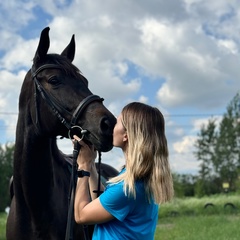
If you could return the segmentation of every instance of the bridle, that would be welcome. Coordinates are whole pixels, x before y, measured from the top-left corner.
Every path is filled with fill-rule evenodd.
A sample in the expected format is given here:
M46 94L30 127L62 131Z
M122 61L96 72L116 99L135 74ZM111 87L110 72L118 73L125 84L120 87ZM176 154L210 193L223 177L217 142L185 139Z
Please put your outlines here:
M32 78L35 83L34 96L35 96L36 118L36 124L38 124L38 117L37 96L37 90L38 90L42 97L46 102L49 106L54 114L55 114L62 124L64 124L67 129L69 130L68 135L70 139L71 135L71 131L75 128L80 128L82 132L82 136L84 132L85 133L86 133L86 129L85 131L81 126L77 126L76 123L77 120L82 113L89 104L95 101L102 102L104 99L96 95L90 95L83 99L79 104L73 113L74 114L71 113L66 109L61 106L55 97L48 93L43 87L39 81L38 82L37 76L40 72L46 69L62 69L59 65L55 64L45 64L37 68L34 72L34 67L33 66L31 70ZM62 112L68 115L72 116L70 122L67 122L65 118L61 115L61 111Z
M45 64L34 70L34 65L31 69L31 74L34 81L34 93L36 113L36 125L39 126L38 117L37 92L38 91L42 97L60 121L68 130L68 135L69 139L72 139L75 128L80 129L81 136L79 136L81 141L88 130L84 129L80 126L76 125L76 123L79 117L83 112L88 105L95 101L102 102L104 99L96 95L90 95L83 99L79 104L73 113L71 113L66 109L58 102L56 98L46 91L38 80L37 75L42 71L46 69L63 69L59 65L55 64ZM80 145L78 142L74 142L73 158L71 178L69 194L69 199L68 218L65 237L65 240L73 239L73 219L74 201L76 185L77 157L80 149ZM98 177L98 190L93 191L99 196L101 192L100 189L101 174L100 176L101 153L99 152ZM84 230L84 234L85 240L88 240L89 238L87 226L83 226ZM71 121L69 122L63 117L61 113L63 113L71 116Z

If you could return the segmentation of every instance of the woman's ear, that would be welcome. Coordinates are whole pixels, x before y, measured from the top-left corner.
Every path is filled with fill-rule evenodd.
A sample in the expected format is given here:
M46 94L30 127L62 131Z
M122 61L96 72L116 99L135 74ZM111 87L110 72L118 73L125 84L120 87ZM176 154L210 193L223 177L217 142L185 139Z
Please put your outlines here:
M123 142L127 142L128 140L128 138L127 133L124 133L123 138Z

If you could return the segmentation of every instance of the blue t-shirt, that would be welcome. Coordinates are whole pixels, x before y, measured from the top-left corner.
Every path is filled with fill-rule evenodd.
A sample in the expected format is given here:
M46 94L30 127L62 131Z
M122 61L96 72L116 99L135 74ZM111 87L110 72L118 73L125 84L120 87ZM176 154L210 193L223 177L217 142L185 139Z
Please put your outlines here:
M136 189L136 199L126 196L123 189L123 182L115 184L109 184L106 188L104 192L99 198L102 205L109 213L115 217L114 219L108 222L101 224L96 224L93 235L93 240L136 240L150 240L154 239L154 235L158 218L158 205L153 202L153 200L150 204L144 190L144 185L142 181L137 181L135 185Z

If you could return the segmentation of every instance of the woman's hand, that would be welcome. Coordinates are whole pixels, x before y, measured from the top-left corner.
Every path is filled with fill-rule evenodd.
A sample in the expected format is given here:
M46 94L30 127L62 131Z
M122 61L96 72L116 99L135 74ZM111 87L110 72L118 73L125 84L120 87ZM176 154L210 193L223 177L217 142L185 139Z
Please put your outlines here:
M77 160L78 166L79 169L83 169L87 171L87 170L90 171L95 159L97 155L97 151L95 150L93 145L90 146L86 144L83 140L80 140L80 138L78 136L74 135L74 138L81 146Z

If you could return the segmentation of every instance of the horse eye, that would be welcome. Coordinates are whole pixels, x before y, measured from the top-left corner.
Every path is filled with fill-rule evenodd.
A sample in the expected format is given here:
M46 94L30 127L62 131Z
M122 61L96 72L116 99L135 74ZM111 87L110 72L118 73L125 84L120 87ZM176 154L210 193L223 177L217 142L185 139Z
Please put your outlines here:
M49 84L56 85L60 83L60 82L57 77L58 76L53 76L49 78L48 81Z

